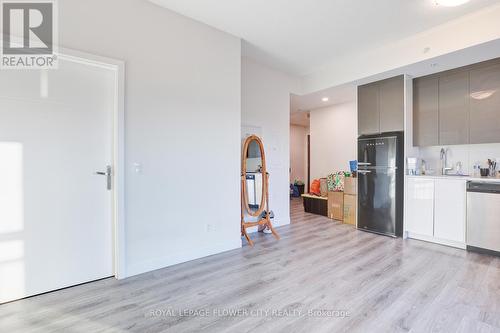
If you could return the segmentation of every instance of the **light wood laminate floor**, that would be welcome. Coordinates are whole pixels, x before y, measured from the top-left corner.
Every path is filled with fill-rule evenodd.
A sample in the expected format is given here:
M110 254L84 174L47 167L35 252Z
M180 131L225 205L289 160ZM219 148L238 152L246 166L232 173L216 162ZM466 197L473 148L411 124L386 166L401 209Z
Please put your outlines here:
M500 332L500 259L466 252L462 250L411 240L393 239L356 230L352 227L339 224L323 217L304 213L300 200L293 200L291 212L292 224L278 229L282 239L276 242L270 235L255 234L256 245L193 261L120 281L107 279L7 304L0 306L0 332L125 332L387 332Z

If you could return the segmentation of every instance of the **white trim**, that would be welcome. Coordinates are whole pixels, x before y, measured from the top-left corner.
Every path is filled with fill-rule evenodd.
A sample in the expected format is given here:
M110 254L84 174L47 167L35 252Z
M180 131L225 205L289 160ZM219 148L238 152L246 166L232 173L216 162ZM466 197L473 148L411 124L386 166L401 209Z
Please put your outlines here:
M291 219L289 216L285 216L284 218L278 219L274 218L272 221L273 225L274 228L288 225L292 224L291 223Z
M114 275L118 280L127 277L126 271L125 242L125 213L124 204L125 194L124 139L125 107L125 61L95 55L75 50L60 47L57 52L57 56L63 59L78 63L85 64L112 70L115 72L115 103L113 113L113 153L112 160L114 165L113 176L113 220L113 251L114 261L113 266Z
M114 172L115 176L115 266L115 278L120 279L126 277L125 226L125 63L121 62L117 67L116 88L115 123L115 147L114 151L115 155L115 168Z
M448 240L441 239L430 236L422 235L414 233L407 231L407 234L408 238L437 244L462 249L466 250L466 244L462 242L460 242Z
M193 248L168 255L164 255L134 264L127 267L127 276L132 276L144 273L182 263L233 250L242 248L242 241L240 237L236 239L229 239L225 241L216 243L209 246L205 246L200 248Z

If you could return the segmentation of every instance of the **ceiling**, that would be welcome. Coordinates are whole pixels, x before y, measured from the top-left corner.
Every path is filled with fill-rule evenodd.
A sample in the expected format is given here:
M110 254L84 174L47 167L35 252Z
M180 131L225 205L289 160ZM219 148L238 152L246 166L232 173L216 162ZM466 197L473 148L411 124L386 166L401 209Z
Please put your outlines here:
M302 111L306 111L338 104L352 102L356 99L357 93L357 85L353 83L343 85L334 87L308 94L300 95L291 94L291 113ZM328 100L324 101L325 96Z
M426 30L492 4L496 4L499 0L472 0L463 6L455 7L436 6L432 0L274 0L149 0L155 3L239 37L243 39L243 54L260 62L295 75L305 75L326 64L346 56L401 39Z
M304 119L304 115L299 114L309 114L309 111L320 108L350 102L355 102L357 97L357 86L368 83L400 75L405 74L413 78L432 74L488 60L498 58L500 54L500 39L499 39L467 48L423 61L385 72L342 85L303 95L291 95L291 119L301 125L300 121ZM326 96L329 101L322 101Z

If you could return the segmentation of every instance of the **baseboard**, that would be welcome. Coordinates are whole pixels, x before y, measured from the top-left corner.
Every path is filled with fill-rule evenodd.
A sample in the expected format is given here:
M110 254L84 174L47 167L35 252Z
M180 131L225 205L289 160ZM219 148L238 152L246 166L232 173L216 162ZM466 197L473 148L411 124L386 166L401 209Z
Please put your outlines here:
M212 255L221 253L232 250L237 249L242 247L242 240L240 238L221 242L207 246L176 253L168 256L155 258L150 260L144 261L140 263L127 265L127 270L125 278L144 273L167 267Z
M278 219L274 221L273 222L273 227L279 227L283 226L288 225L291 223L290 217L286 218L284 218Z
M489 255L493 256L500 257L500 252L493 250L481 248L473 246L467 246L467 251L474 252L482 254Z
M445 240L429 236L412 233L407 231L406 233L407 237L407 238L419 240L437 244L442 245L453 247L466 250L466 244L461 242Z

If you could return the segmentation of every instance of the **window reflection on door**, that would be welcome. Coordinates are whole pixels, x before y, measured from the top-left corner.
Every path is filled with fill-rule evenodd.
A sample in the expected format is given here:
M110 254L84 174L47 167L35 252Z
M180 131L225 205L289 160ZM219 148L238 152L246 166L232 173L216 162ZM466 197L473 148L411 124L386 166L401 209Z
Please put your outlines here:
M23 208L24 204L23 191L23 147L21 143L15 142L0 142L0 294L7 298L24 293L24 282L25 278L24 255L25 249L22 234L24 230L24 223Z

